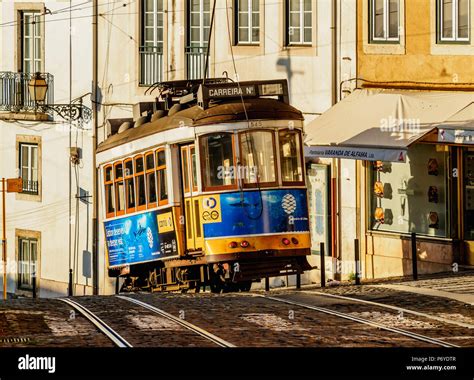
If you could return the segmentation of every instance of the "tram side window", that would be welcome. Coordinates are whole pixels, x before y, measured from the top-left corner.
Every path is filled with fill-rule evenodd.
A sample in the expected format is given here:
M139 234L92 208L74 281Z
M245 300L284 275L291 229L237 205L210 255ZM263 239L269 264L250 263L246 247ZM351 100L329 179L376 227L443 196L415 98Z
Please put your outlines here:
M202 157L204 189L206 190L214 187L233 187L235 184L235 176L233 172L234 165L234 155L232 134L226 133L206 135L200 139L201 145L201 157Z
M139 156L135 158L135 179L137 199L137 209L142 210L146 208L146 195L145 182L144 165L143 156Z
M165 152L163 149L156 152L156 159L157 165L156 169L158 181L158 194L159 192L158 201L159 205L167 204L168 200L167 184L166 173L166 161Z
M113 177L112 173L113 169L111 165L106 167L105 166L104 175L105 196L106 210L106 217L113 217L115 214L115 201L114 192Z
M125 178L126 194L126 198L127 212L134 212L136 204L135 199L134 179L133 176L133 164L131 159L127 159L125 162Z
M276 184L276 171L274 135L273 131L257 131L247 132L240 133L240 144L241 160L239 169L240 175L243 179L245 185L256 186L253 184L268 185Z
M283 184L291 183L291 184L303 182L303 172L301 154L301 146L300 133L297 131L284 130L279 132L279 140L281 168L282 180Z
M154 153L150 152L145 155L146 175L146 181L148 201L148 208L157 207L157 192L156 179L155 168Z
M116 209L117 215L122 215L125 210L125 196L124 192L123 173L123 165L121 162L115 164L114 168L115 172L114 179L115 177L115 191L116 205Z

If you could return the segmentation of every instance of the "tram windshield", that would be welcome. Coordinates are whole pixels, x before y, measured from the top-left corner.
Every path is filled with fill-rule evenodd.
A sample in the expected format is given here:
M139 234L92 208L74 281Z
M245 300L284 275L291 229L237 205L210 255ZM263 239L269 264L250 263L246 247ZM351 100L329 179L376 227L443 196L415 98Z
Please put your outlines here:
M232 170L234 166L233 141L232 134L226 133L219 133L205 136L201 138L201 144L203 160L204 188L221 187L233 186L235 183L235 177Z
M257 182L261 184L272 184L276 183L276 167L274 145L274 131L252 131L250 132L244 132L240 134L241 170L240 171L243 178L244 184L256 184Z

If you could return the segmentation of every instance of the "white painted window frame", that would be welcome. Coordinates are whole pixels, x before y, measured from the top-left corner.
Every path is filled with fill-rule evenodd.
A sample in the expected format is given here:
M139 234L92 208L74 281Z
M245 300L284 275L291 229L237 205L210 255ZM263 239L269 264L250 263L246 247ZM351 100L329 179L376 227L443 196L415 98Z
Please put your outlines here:
M44 72L44 58L41 51L44 38L42 34L41 19L41 12L34 10L22 10L21 15L22 23L21 28L22 50L21 60L22 70L26 73L26 63L29 62L32 67L31 73L40 72ZM26 17L33 18L33 24L31 24L31 35L26 36ZM30 58L26 59L26 41L27 39L31 40L31 46L29 50ZM39 40L39 53L36 49L36 41ZM37 29L39 29L39 36L37 33ZM38 28L36 23L38 23Z
M287 34L288 32L287 40L289 46L298 45L306 45L310 46L313 42L313 21L312 17L313 9L313 4L311 1L311 7L310 11L304 11L304 0L299 0L300 5L299 12L291 11L291 1L293 0L288 0L288 9L287 13L288 17L288 27ZM311 34L311 41L304 41L304 33L305 29L304 20L305 13L311 13L311 25L309 28L311 31L310 36ZM299 13L300 24L299 27L295 27L291 26L291 13ZM294 29L299 29L300 37L299 41L291 41L291 37L292 33L291 30L296 30ZM294 0L292 1L298 1Z
M37 188L37 193L40 191L38 190L39 184L39 156L38 145L36 144L24 143L20 143L19 152L20 150L20 166L19 171L20 169L20 175L23 181L33 182L33 170L36 170L36 178L37 176L36 182L38 183ZM24 165L23 148L26 147L28 152L26 165ZM33 169L32 161L33 151L36 155L36 159L37 167ZM22 177L23 172L22 168L27 168L27 178Z
M470 26L471 18L471 2L469 2L468 7L468 37L458 37L458 26L459 20L458 16L459 0L452 0L453 4L452 11L452 21L453 19L452 28L452 37L443 37L443 33L444 27L443 28L444 18L444 0L438 0L437 4L439 12L439 21L437 24L439 29L438 32L438 38L440 42L470 42L470 32L471 24Z
M143 46L145 46L151 42L154 46L158 46L163 47L164 41L164 35L165 13L165 0L153 0L153 9L151 10L147 9L146 4L146 0L143 0L143 22L142 26L143 40ZM154 29L153 30L153 40L146 40L146 29L150 28ZM146 14L153 14L153 25L147 25L146 18ZM162 13L162 24L158 26L158 15ZM162 38L160 41L158 38L158 29L162 29ZM162 4L162 9L160 12L158 9L158 4L160 1Z
M371 12L370 21L371 29L371 40L377 42L400 42L400 0L397 0L397 12L398 18L397 37L389 37L389 20L390 14L389 10L390 4L390 0L384 0L383 11L383 37L375 37L375 0L370 0Z
M247 2L247 6L248 10L245 12L240 11L239 4L239 0L236 0L237 20L237 37L236 35L237 44L256 45L260 44L260 21L258 26L254 27L253 22L253 15L257 14L260 19L260 0L246 0ZM248 21L248 26L241 26L240 19L242 13L247 13ZM239 33L241 29L247 29L248 33L248 40L241 40L240 37L240 33ZM258 28L258 39L253 41L253 32L254 28ZM255 1L258 6L258 10L256 11L253 10L253 2Z

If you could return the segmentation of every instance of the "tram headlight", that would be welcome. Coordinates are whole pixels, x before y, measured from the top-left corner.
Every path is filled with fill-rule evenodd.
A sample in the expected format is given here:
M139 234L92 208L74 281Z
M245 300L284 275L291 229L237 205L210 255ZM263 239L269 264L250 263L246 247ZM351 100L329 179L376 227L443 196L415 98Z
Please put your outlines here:
M240 245L242 248L246 248L249 247L250 243L247 241L245 240L241 242Z
M290 244L290 240L288 238L284 238L283 237L282 242L284 245L288 245Z
M233 248L231 249L237 248L238 245L237 242L233 241L229 243L228 246L229 248Z

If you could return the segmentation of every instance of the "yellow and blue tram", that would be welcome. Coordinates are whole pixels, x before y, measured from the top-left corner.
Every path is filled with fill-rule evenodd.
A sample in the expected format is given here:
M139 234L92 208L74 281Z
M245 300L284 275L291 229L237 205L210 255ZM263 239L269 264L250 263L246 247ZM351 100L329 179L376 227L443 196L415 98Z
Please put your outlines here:
M303 114L289 104L286 80L243 82L239 84L220 79L208 79L203 83L199 81L163 82L157 86L159 95L151 111L131 122L125 122L98 147L97 158L102 180L102 197L103 223L109 271L109 276L125 277L122 290L149 289L155 291L189 290L209 285L212 291L249 290L252 282L265 277L300 273L310 268L305 257L311 252L302 141Z

